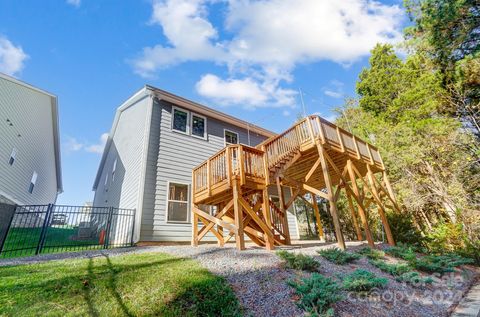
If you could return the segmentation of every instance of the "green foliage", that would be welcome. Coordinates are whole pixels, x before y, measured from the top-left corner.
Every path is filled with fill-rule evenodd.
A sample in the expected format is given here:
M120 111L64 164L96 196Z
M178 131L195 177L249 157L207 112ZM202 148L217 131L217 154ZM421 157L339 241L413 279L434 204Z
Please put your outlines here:
M293 281L288 282L296 291L300 298L298 305L310 314L314 316L333 316L333 310L331 307L332 304L343 299L343 298L340 294L341 289L336 282L329 278L317 273L312 273L310 277L302 279L300 283Z
M429 255L421 257L415 260L410 262L412 266L421 271L432 273L442 273L452 272L454 268L461 265L470 264L474 262L472 259L467 259L455 254L447 254L445 255Z
M410 271L411 271L411 267L407 264L405 263L389 264L382 260L370 260L369 262L381 270L391 275L398 276Z
M348 263L349 263L360 258L359 254L350 253L346 251L338 249L339 248L332 248L328 249L322 250L317 251L320 255L331 262L336 263L334 264L342 265Z
M275 252L281 259L285 261L286 267L293 269L300 270L312 271L316 271L319 265L319 264L313 257L302 254L297 254L282 250Z
M384 257L385 255L385 253L383 251L375 249L369 247L365 247L357 251L357 253L370 259L372 259L376 260Z
M389 281L385 278L376 277L374 273L361 269L357 269L351 273L346 275L343 281L343 286L346 290L355 291L369 291L374 288L381 288L385 286Z
M408 247L404 245L400 244L399 245L386 248L385 251L388 254L394 257L402 259L410 262L415 260L416 259L416 255L412 247Z
M413 222L413 215L410 213L403 213L387 212L386 214L393 235L397 243L401 243L413 246L420 247L424 245L426 241L419 230L415 226Z
M404 273L399 276L396 277L396 280L400 282L404 282L410 284L414 286L420 286L426 284L431 284L434 280L430 277L422 277L419 272L414 271L410 271Z

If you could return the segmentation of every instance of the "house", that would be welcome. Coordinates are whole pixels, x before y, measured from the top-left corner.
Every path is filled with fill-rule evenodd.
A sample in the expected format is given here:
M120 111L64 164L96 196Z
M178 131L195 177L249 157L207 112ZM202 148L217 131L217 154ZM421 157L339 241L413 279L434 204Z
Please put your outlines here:
M151 86L145 86L121 105L117 110L94 183L93 188L95 195L93 204L97 207L108 206L123 208L136 209L134 242L161 241L191 241L192 237L191 194L193 169L214 154L229 144L241 144L255 146L276 134L255 125ZM292 238L299 238L293 207L288 212L288 224ZM209 213L215 213L219 206L210 205L201 207ZM277 188L268 188L273 202L276 199ZM291 193L287 187L285 196L288 198ZM215 238L209 233L206 238Z
M55 203L58 194L62 192L62 181L60 155L57 97L44 91L6 75L0 73L0 204L19 205L38 205Z

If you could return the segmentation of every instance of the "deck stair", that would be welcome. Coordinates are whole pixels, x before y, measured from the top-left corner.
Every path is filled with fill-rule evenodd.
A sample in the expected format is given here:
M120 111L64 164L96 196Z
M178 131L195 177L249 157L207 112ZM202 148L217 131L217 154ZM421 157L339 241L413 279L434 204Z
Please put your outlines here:
M358 238L365 238L372 247L373 239L367 222L366 213L369 208L376 207L386 231L389 244L395 244L385 214L385 209L389 207L397 212L401 212L391 187L378 149L348 132L317 116L308 116L282 133L266 140L256 147L241 145L229 145L195 168L192 173L192 244L196 245L209 232L213 234L221 246L234 237L238 249L244 249L244 234L257 244L271 250L277 245L290 244L290 237L287 218L287 210L298 196L304 200L307 193L315 203L318 196L328 200L338 243L341 248L345 247L343 235L341 231L336 204L341 193L346 196ZM217 206L215 215L210 215L200 209L200 205L210 205ZM269 187L276 187L279 198L278 206L273 202L269 193ZM284 192L285 188L292 188L293 196L286 202ZM311 204L317 216L317 223L320 223L317 203ZM357 219L360 215L363 232ZM226 236L224 230L230 231Z

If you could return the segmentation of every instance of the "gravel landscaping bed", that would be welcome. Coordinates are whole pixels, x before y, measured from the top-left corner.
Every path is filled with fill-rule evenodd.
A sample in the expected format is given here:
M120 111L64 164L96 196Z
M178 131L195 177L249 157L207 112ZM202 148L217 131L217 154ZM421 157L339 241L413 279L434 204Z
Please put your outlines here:
M128 253L163 252L183 257L189 257L195 259L212 272L225 277L235 292L247 316L303 316L303 312L295 304L296 296L292 288L287 285L286 281L306 276L310 273L285 269L280 259L273 253L257 247L249 245L245 251L238 252L232 244L222 248L212 245L202 245L196 248L184 245L175 245L171 246L155 246L61 254L44 255L37 257L9 260L0 260L0 266L35 262L56 259L100 256L103 252L111 255ZM363 268L373 272L378 276L385 277L389 280L387 287L374 292L369 296L365 297L344 293L346 299L333 305L337 316L447 316L468 289L473 281L480 275L478 268L468 266L439 278L431 285L416 287L395 281L393 277L372 266L365 257L346 265L336 265L322 258L316 251L336 245L307 242L298 242L293 246L281 248L297 253L301 253L313 256L320 263L319 273L340 280L342 276L358 268ZM349 242L348 251L356 250L362 245L357 242Z

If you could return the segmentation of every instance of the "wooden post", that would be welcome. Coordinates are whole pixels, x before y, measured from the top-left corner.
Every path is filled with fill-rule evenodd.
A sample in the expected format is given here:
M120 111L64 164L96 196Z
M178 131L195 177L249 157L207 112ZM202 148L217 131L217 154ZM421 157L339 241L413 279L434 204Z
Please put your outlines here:
M217 224L217 231L222 238L224 237L224 232L223 227ZM217 216L223 208L224 206L223 202L222 204L219 204L215 207L217 207L217 214L213 216ZM218 246L223 247L224 245L224 239L220 240L218 240ZM221 216L220 219L221 221Z
M199 246L198 245L198 217L196 213L192 212L192 240L191 245L195 247ZM192 209L193 211L193 208Z
M268 190L266 186L262 191L262 208L263 216L265 220L266 224L271 230L272 226L273 228L272 223L270 211L269 200ZM272 250L275 248L273 239L270 238L270 236L265 234L264 236L267 250Z
M347 168L351 183L353 192L357 199L358 209L359 214L364 228L367 241L370 247L375 247L373 237L369 228L368 221L366 215L366 211L362 201L363 200L360 196L359 190L356 181L355 174L352 167L352 161L348 158L347 164Z
M287 211L285 207L284 195L283 188L281 185L281 181L279 176L276 179L277 191L279 198L280 209L282 212L284 217L283 218L283 224L285 237L285 242L288 246L289 245L291 244L290 233L289 235L288 218Z
M337 210L336 202L334 198L333 187L330 176L327 162L325 159L323 151L324 151L323 146L319 143L317 143L317 147L321 163L323 175L327 191L328 201L329 199L330 211L333 219L334 227L337 239L337 242L340 248L344 250L346 248L343 235L342 233Z
M398 204L392 187L390 183L389 179L385 170L382 173L383 179L385 183L386 188L390 197L394 203L397 208L399 209ZM399 211L401 210L397 210Z
M323 229L323 226L321 220L319 209L317 204L317 200L315 195L311 193L312 201L312 206L314 210L314 213L316 218L318 235L319 238L323 243L325 240Z
M233 189L234 209L235 225L237 229L237 233L235 238L236 242L236 246L238 250L245 250L244 234L243 221L243 216L242 207L240 204L239 198L241 195L241 188L238 182L238 178L234 178Z
M351 196L348 190L345 190L347 198L350 211L353 222L356 232L358 241L363 241L362 233L360 228L358 222Z
M366 164L367 166L367 170L368 170L367 174L370 184L371 189L377 204L380 217L384 227L386 235L387 235L387 240L390 245L394 246L395 244L391 230L387 219L385 214L385 210L383 205L378 194L378 192L375 183L374 177L375 177L371 169L370 165Z

